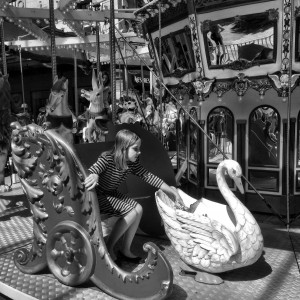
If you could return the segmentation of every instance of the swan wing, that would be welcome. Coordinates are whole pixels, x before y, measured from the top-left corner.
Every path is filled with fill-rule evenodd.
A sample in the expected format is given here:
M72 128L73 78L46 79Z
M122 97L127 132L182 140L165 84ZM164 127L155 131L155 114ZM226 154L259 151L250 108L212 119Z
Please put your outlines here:
M177 220L180 224L181 229L189 232L190 238L194 245L193 257L197 256L197 259L200 260L204 268L208 264L214 263L215 264L223 264L229 261L231 257L237 253L239 249L239 244L237 238L234 233L229 230L223 225L217 221L213 220L206 216L195 215L188 212L177 209L175 211Z

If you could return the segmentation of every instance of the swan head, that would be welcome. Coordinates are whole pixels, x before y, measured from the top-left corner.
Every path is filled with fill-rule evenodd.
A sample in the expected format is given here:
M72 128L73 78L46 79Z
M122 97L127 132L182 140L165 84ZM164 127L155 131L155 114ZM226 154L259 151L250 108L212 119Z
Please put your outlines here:
M237 187L242 194L244 194L244 189L243 184L241 179L242 175L242 169L238 162L234 161L236 160L230 160L228 159L221 162L218 167L217 173L221 171L221 169L225 169L226 170L228 175L235 183Z

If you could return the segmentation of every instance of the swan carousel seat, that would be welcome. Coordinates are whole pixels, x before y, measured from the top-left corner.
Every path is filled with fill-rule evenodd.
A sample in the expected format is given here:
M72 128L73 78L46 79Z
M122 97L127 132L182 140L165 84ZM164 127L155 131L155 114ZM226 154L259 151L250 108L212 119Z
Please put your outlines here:
M179 254L182 261L180 266L182 270L181 273L194 274L196 281L212 284L219 284L223 282L221 278L211 273L220 273L247 266L256 262L262 254L263 248L263 239L260 228L255 219L250 212L239 200L229 188L226 182L225 177L226 172L232 178L242 194L244 191L241 179L242 172L239 164L233 160L224 160L219 165L217 169L216 177L219 189L228 204L224 205L202 198L199 200L192 198L182 191L178 189L179 193L188 209L179 208L169 197L160 190L156 192L156 202L161 216L163 220L166 233L175 249Z

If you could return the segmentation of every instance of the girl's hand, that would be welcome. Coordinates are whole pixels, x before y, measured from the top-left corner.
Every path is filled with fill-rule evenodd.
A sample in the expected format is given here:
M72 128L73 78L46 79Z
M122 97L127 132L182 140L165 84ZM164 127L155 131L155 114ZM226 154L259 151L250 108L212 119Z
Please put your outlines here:
M91 174L85 179L84 184L87 190L92 190L98 183L99 176L96 174Z
M170 187L172 188L175 200L175 204L178 205L179 208L183 209L187 208L186 207L176 188L174 187Z

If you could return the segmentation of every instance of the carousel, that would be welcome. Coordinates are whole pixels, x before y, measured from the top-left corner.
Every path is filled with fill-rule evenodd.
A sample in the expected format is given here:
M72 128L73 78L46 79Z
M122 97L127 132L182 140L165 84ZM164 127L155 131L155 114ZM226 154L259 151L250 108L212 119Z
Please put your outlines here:
M300 289L296 283L300 272L299 266L300 164L299 138L300 108L298 101L300 69L299 65L300 0L212 0L96 1L50 0L46 1L0 1L0 23L1 55L0 97L0 299L136 299L297 299ZM103 152L112 148L117 132L126 128L138 135L142 141L140 159L142 165L169 185L176 188L184 205L180 205L160 189L154 188L138 177L129 175L117 190L138 202L143 207L143 215L132 245L134 252L145 259L141 262L118 262L111 257L106 244L117 220L100 211L96 190L86 190L84 183L89 168Z

